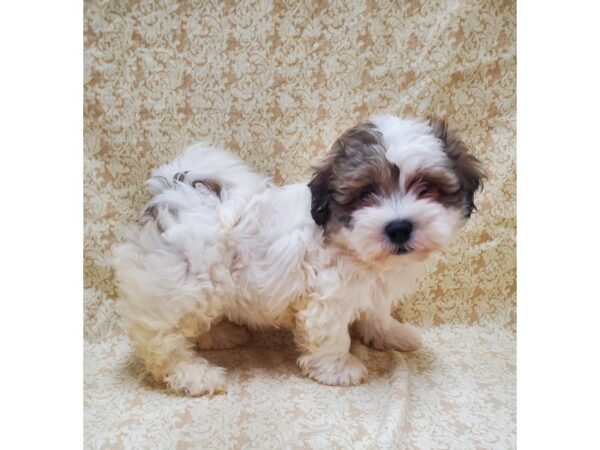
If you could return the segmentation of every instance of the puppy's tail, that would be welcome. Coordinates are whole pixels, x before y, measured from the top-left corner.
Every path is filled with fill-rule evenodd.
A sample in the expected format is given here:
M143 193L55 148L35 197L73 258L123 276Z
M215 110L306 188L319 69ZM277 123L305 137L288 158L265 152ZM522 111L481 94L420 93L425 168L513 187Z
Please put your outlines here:
M224 225L231 225L237 221L244 208L252 197L265 189L269 185L269 180L252 171L239 157L227 151L200 144L190 147L171 163L154 170L151 178L144 183L154 197L146 207L144 215L154 215L157 208L184 209L191 212L203 212L210 203L217 208Z

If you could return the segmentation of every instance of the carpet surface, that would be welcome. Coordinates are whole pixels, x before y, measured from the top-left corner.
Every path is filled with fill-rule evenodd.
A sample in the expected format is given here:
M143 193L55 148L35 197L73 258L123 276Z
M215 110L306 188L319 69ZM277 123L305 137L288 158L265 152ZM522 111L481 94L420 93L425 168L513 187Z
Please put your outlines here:
M429 449L514 448L516 435L515 334L516 325L515 194L516 88L516 6L514 1L345 1L335 2L283 1L129 1L87 0L84 5L84 278L84 366L84 419L86 448L176 448L402 448ZM425 328L425 348L413 354L373 351L355 343L353 350L367 364L371 376L366 384L350 388L328 388L303 378L294 363L296 352L286 332L256 333L246 347L222 352L205 352L207 358L228 369L230 381L228 395L192 399L170 395L145 381L114 310L118 297L110 264L110 250L118 240L123 225L134 220L149 197L142 185L153 167L165 163L195 141L203 141L228 148L281 184L309 179L312 167L337 135L346 128L378 112L420 117L430 114L445 116L486 167L488 178L476 201L478 210L454 243L434 259L415 296L398 311L404 320Z

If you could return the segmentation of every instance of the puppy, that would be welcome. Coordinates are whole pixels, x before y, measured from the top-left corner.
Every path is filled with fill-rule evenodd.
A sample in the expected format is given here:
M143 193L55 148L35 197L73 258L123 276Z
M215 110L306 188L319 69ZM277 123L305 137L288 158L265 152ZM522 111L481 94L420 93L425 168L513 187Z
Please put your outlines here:
M248 340L246 328L278 327L292 330L301 354L297 362L304 374L326 385L355 385L367 379L367 369L349 350L351 341L349 327L364 343L377 349L416 350L421 343L417 330L394 319L390 315L397 302L411 292L426 256L448 243L474 211L474 193L478 190L483 173L478 160L468 153L464 143L437 118L422 123L381 114L346 131L332 146L310 183L278 186L254 172L232 153L198 144L188 149L172 163L156 170L146 184L153 196L136 225L128 230L125 241L115 248L115 269L122 298L118 303L121 314L126 320L137 356L143 360L149 374L175 392L194 396L225 391L224 370L210 364L193 349L229 349Z

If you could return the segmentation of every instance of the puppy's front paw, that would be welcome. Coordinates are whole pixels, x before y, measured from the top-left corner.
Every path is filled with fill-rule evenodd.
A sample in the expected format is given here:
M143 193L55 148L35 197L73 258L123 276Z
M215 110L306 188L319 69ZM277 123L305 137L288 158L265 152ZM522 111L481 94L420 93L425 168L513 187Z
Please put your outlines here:
M385 333L385 343L386 347L399 351L408 352L419 349L422 345L422 338L419 330L415 327L406 323L395 322L393 326Z
M319 360L310 355L304 355L299 358L298 363L306 375L323 384L334 386L350 386L360 384L366 380L368 373L367 369L358 358L351 354L349 354L342 359L333 361L329 360Z

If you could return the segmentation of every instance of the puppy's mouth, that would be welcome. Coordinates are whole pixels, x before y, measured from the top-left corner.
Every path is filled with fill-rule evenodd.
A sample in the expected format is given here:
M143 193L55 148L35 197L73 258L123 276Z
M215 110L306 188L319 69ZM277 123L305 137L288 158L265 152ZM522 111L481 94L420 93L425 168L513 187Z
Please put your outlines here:
M402 255L407 254L413 251L414 249L409 246L405 244L399 246L398 247L397 245L394 251L394 254L398 255Z

